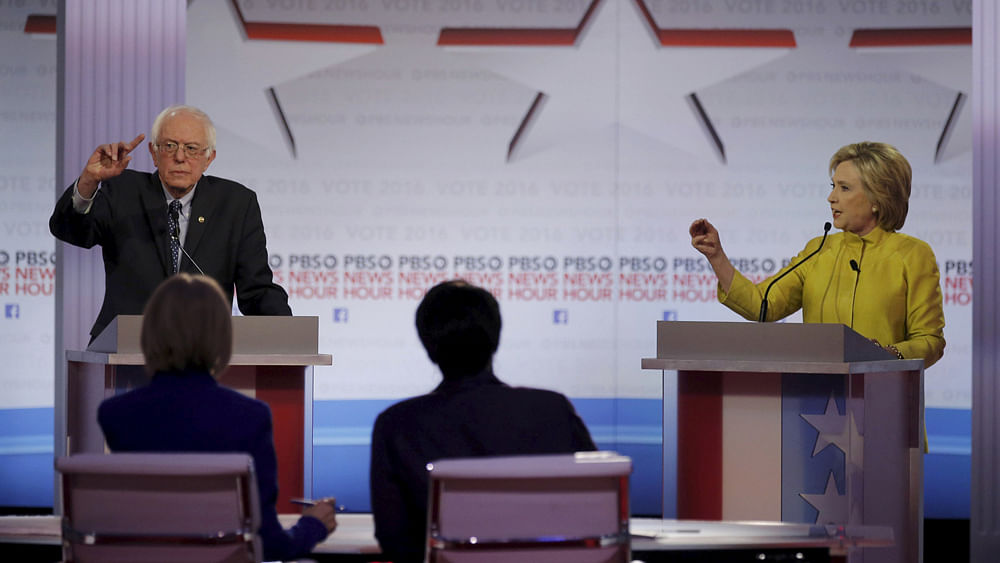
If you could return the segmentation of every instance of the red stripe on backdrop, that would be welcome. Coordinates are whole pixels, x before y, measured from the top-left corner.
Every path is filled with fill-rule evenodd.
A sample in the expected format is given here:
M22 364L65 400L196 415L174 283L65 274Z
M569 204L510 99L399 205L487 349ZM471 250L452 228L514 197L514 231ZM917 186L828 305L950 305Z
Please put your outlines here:
M660 28L644 0L636 0L637 5L644 19L651 29L655 30L661 46L674 47L758 47L791 48L797 47L793 31L789 29L670 29Z
M283 40L313 42L379 44L384 43L380 28L371 26L325 25L319 24L295 24L279 23L245 22L244 26L248 39L257 40Z
M231 3L248 39L253 40L278 40L316 42L343 43L384 44L379 26L320 24L283 23L247 21L238 0L232 0Z
M498 28L446 28L441 30L437 45L442 46L571 46L575 44L578 33L576 29L537 29L515 28L502 29Z
M972 45L972 28L916 28L914 29L860 29L853 32L850 44L851 48L882 47L946 46Z
M657 34L661 45L668 47L750 47L773 48L796 48L795 34L790 30L784 29L763 30L754 29L658 29Z
M24 33L35 34L53 34L57 33L57 21L55 15L48 15L32 14L27 17L24 29Z
M588 7L577 26L573 28L443 28L440 33L437 44L441 46L571 46L575 45L586 25L593 15L601 0L593 0Z
M722 374L718 372L680 372L678 378L677 517L683 519L722 520L722 463Z

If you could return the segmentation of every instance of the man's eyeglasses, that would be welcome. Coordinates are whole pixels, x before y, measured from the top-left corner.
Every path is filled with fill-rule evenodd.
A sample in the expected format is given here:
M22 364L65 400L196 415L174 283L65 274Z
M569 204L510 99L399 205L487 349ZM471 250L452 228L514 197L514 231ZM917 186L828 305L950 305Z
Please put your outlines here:
M172 156L177 152L179 148L182 148L184 153L187 158L195 160L205 158L211 148L202 146L195 144L187 144L181 145L173 140L155 145L158 151L161 155Z

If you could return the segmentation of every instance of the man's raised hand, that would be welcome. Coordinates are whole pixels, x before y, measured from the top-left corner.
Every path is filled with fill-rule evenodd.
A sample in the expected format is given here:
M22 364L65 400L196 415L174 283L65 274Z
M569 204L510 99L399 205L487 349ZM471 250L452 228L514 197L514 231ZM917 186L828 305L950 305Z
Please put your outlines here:
M80 177L77 188L81 196L87 199L91 198L96 190L99 183L119 175L126 169L132 157L128 155L145 139L144 134L140 134L130 142L118 142L99 145L90 156Z

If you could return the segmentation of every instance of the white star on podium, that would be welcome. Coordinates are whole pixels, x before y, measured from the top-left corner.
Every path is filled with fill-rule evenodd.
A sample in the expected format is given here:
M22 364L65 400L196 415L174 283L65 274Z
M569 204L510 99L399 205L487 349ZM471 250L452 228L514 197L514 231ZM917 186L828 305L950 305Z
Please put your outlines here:
M800 416L818 432L811 456L815 456L829 445L834 445L847 455L850 442L851 430L848 420L848 416L839 414L834 397L831 393L824 414L800 414Z
M812 494L800 493L800 497L818 511L815 524L827 524L831 523L840 524L847 522L847 497L838 493L837 488L836 480L833 472L831 471L828 476L825 491L821 494Z

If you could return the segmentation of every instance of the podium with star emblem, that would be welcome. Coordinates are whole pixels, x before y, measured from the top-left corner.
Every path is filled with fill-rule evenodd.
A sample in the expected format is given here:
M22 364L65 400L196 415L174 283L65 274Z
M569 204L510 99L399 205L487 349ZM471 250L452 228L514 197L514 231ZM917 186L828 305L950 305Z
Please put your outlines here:
M676 449L664 447L664 468L676 467L676 515L682 519L715 520L758 520L826 524L891 525L896 545L870 553L869 561L919 561L922 538L923 500L923 360L901 360L842 324L820 324L659 321L657 327L657 358L642 358L642 369L661 370L665 390L676 384L677 402L664 401L664 429L672 428L676 418ZM865 549L849 550L850 562L865 561ZM672 436L664 436L664 444L672 443Z
M287 499L312 494L312 413L313 365L332 365L332 355L318 353L318 317L234 316L233 321L233 348L229 368L218 378L219 383L267 403L272 413L272 428L278 465L279 513L293 513L301 510ZM104 436L97 422L97 407L103 399L146 384L149 380L139 342L142 315L119 315L95 338L86 351L66 350L67 376L65 389L57 389L55 443L56 456L85 452L106 452ZM56 489L56 507L61 501Z

